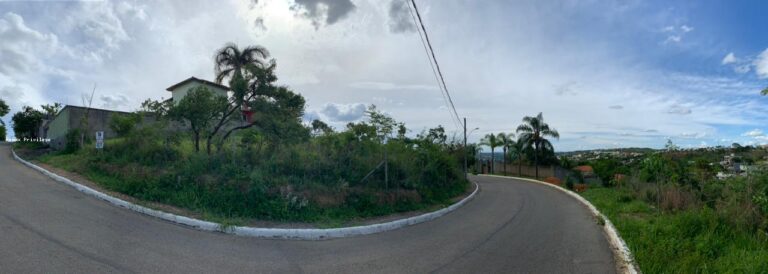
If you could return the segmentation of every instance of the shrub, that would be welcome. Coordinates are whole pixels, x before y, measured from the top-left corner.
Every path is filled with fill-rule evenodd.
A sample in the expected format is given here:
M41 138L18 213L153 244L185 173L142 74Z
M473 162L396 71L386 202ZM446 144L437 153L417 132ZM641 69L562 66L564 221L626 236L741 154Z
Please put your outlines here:
M123 137L129 134L136 126L140 122L142 118L140 114L115 114L111 116L109 124L110 129L112 129L119 137Z
M4 124L0 124L0 141L4 142L5 140L6 142L6 128Z
M82 131L78 128L74 128L69 130L65 136L65 147L63 151L62 152L66 154L70 154L75 152L79 150L81 147L81 141L80 143Z

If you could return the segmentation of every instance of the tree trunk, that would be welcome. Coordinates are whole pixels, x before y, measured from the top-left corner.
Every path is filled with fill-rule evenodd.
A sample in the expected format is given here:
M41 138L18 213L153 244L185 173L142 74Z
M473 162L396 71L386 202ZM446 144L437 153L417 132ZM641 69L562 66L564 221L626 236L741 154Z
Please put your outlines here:
M200 139L200 134L197 132L195 132L194 135L194 139L195 151L198 152L200 151L199 141Z
M212 139L213 136L209 136L207 137L206 146L206 151L208 155L211 155L211 151Z
M537 180L539 177L538 159L538 153L539 147L538 142L536 142L534 143L535 147L534 155L535 161L535 174Z

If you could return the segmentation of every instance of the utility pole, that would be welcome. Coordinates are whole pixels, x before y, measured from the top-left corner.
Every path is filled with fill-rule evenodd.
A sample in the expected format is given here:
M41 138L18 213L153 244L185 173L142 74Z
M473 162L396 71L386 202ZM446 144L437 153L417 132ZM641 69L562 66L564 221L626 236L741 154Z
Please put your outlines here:
M463 120L464 143L463 146L464 162L464 166L463 171L464 169L465 180L468 179L467 170L468 167L467 162L467 133L466 129L467 129L466 117L464 117Z

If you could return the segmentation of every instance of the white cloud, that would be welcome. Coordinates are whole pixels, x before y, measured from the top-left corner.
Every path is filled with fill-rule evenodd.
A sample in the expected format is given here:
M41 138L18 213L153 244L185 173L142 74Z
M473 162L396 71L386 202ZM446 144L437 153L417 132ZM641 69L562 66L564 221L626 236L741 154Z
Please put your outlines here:
M738 60L735 56L733 52L730 52L722 59L721 64L725 65L730 64L736 63Z
M680 35L669 35L665 41L665 43L669 43L672 42L677 43L681 42L682 38Z
M768 48L761 53L760 53L754 61L753 64L755 68L756 73L759 78L764 79L768 78Z
M753 130L743 133L742 136L755 137L763 136L765 135L762 130L758 129L753 129Z
M436 90L438 89L437 85L405 84L399 84L387 82L373 82L368 81L364 82L354 82L347 85L352 88L360 89L375 90Z
M413 20L408 2L400 0L392 0L390 4L389 11L389 31L396 33L409 32L413 32L417 31L416 27Z
M685 33L686 33L690 32L694 30L694 28L686 25L683 25L679 28Z

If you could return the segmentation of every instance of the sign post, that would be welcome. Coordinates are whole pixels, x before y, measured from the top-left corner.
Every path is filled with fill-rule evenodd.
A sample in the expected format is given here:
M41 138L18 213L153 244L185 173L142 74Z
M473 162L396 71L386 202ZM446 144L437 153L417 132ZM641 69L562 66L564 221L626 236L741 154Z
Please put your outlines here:
M103 149L104 145L104 132L102 131L97 131L96 134L96 149L100 149L99 150Z

